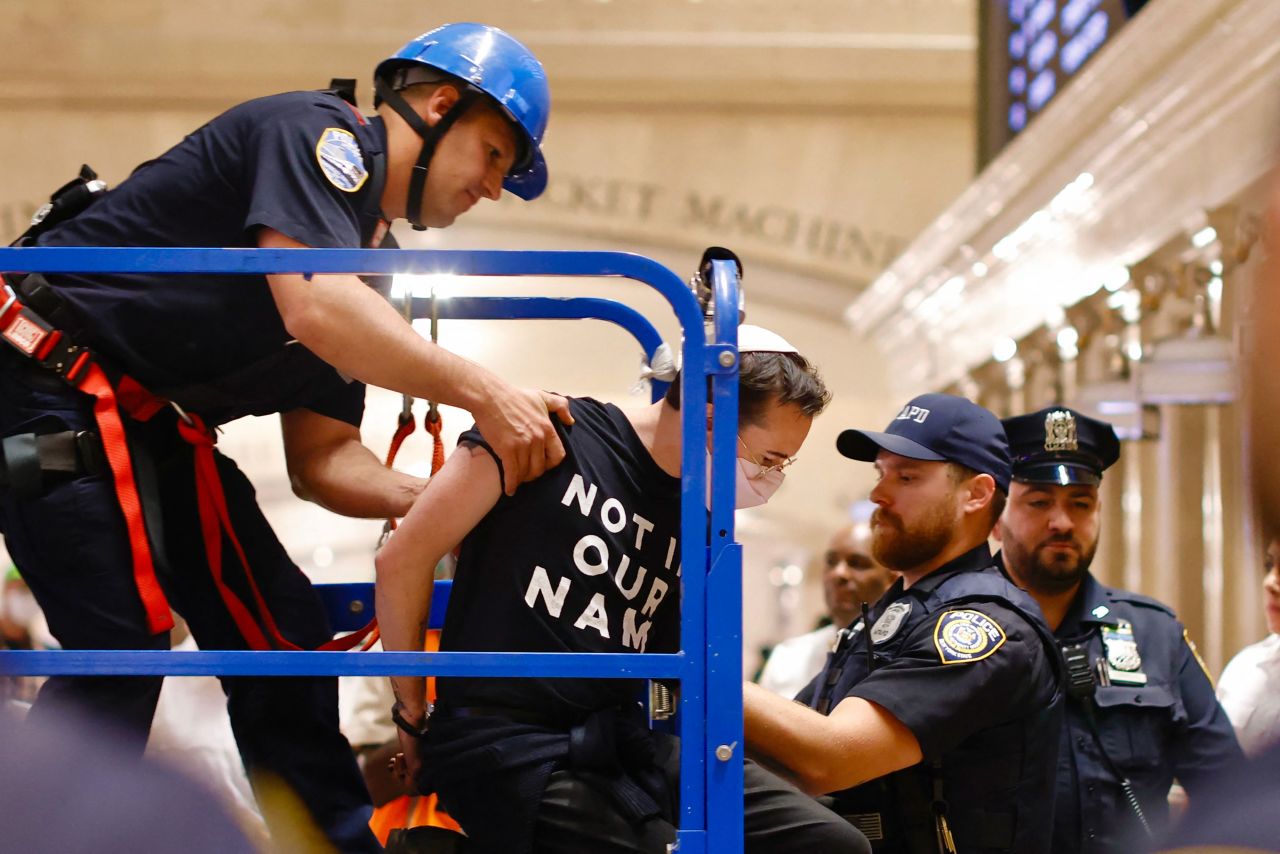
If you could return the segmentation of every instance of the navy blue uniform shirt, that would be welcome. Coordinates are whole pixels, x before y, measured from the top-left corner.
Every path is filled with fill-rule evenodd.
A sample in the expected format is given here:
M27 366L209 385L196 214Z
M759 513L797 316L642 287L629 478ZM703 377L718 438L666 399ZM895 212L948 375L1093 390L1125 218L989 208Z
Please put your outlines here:
M1080 641L1088 645L1089 660L1099 682L1095 695L1098 730L1107 754L1133 785L1148 823L1158 832L1168 820L1167 796L1175 778L1185 787L1192 803L1212 789L1215 776L1243 760L1230 722L1215 697L1212 684L1174 613L1162 603L1143 595L1106 587L1087 574L1056 636L1064 643ZM1091 732L1084 706L1073 698L1067 702L1066 724L1062 733L1059 759L1054 854L1133 851L1145 835Z
M260 228L270 227L305 245L318 248L357 248L374 240L370 223L361 216L380 195L372 160L385 150L385 131L379 119L363 120L346 102L328 92L293 92L254 100L235 107L201 127L163 155L138 167L132 175L82 214L46 234L39 243L50 246L256 247ZM263 276L50 275L49 280L68 304L73 334L152 391L179 401L216 424L247 414L264 414L303 407L358 426L363 408L363 386L346 379L289 338Z
M1048 843L1057 734L1061 721L1061 697L1056 647L1034 601L1004 578L984 543L904 589L900 578L870 611L870 630L860 618L842 634L822 673L796 698L827 714L847 697L861 697L886 709L915 735L923 754L922 763L835 795L837 810L865 832L877 852L933 852L937 848L932 808L936 781L949 805L950 826L960 851L1043 851Z

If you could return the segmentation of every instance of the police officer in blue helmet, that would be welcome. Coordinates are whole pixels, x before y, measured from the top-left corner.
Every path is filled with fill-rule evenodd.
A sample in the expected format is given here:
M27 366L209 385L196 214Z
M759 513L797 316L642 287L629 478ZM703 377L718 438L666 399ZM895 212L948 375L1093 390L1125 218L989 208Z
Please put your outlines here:
M503 463L506 493L560 462L564 451L548 415L571 418L562 397L513 388L491 373L422 339L382 297L354 275L248 275L6 274L0 358L0 431L0 527L54 634L66 649L167 649L171 607L184 615L203 649L292 649L324 646L332 634L319 601L270 528L244 475L213 446L216 426L246 415L280 414L289 474L297 494L348 516L382 518L406 514L425 481L387 469L359 440L365 385L370 384L468 409ZM404 218L418 228L447 226L482 199L497 199L504 188L524 199L537 198L548 180L541 148L550 104L544 69L526 47L501 30L478 24L450 24L419 36L376 68L376 115L358 111L351 86L281 94L242 103L210 121L108 192L87 173L59 193L47 216L19 239L22 246L288 247L355 248L383 246L390 221ZM320 829L343 852L380 850L367 825L371 805L359 771L337 725L336 679L238 677L223 680L236 739L249 772L271 774L295 791ZM62 702L86 708L109 729L126 733L140 756L161 686L160 677L49 679L31 714L38 719Z
M1090 572L1100 533L1099 488L1104 472L1120 458L1120 443L1111 425L1062 406L1004 419L1014 462L1009 501L994 534L1003 546L1000 558L1008 575L1038 602L1064 653L1069 673L1069 691L1058 762L1053 852L1095 854L1140 850L1164 827L1169 815L1168 798L1175 778L1184 786L1193 802L1213 789L1215 778L1243 758L1230 722L1218 703L1209 676L1173 610L1148 596L1100 584Z

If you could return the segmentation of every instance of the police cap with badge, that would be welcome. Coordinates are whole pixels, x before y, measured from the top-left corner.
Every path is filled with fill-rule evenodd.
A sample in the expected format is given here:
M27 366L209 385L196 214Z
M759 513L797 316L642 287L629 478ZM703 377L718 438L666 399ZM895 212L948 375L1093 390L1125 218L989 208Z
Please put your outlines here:
M1009 441L1014 480L1024 483L1061 485L1099 485L1104 471L1118 460L1120 452L1120 441L1111 425L1064 407L1049 407L1039 411L1006 419L1002 422Z

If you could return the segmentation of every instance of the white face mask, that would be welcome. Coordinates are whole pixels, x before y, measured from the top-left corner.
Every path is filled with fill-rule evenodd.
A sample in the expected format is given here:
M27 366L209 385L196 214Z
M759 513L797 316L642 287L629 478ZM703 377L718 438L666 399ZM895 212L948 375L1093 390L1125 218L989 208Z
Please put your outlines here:
M785 478L785 472L779 469L764 472L761 466L749 460L738 457L735 475L735 509L744 509L764 505L781 486ZM709 450L706 454L708 477L706 502L709 508L711 487L710 482L711 458Z

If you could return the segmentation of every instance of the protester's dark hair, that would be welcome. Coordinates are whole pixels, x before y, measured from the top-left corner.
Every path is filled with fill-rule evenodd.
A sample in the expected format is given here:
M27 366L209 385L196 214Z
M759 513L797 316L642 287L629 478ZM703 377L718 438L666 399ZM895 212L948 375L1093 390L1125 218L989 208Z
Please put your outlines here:
M803 414L812 417L821 413L830 402L831 396L815 366L799 354L749 351L740 354L739 379L739 423L760 423L767 408L774 401L780 404L796 404ZM669 388L665 399L676 411L681 407L679 374ZM707 401L711 400L711 382L708 378Z
M992 498L989 504L991 528L993 528L1000 519L1007 503L1007 493L997 485L994 490ZM948 461L946 465L949 476L953 483L957 484L978 476L981 472L958 463Z

